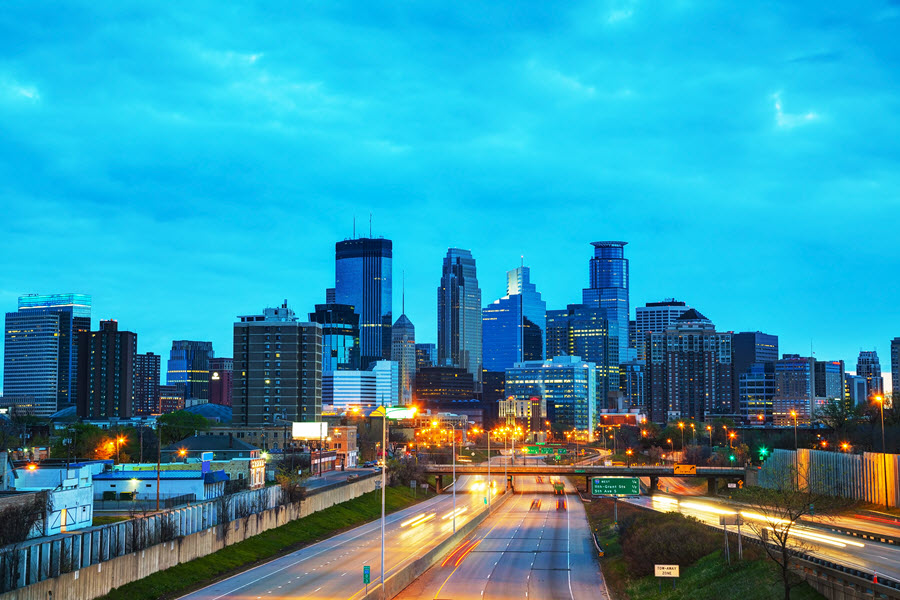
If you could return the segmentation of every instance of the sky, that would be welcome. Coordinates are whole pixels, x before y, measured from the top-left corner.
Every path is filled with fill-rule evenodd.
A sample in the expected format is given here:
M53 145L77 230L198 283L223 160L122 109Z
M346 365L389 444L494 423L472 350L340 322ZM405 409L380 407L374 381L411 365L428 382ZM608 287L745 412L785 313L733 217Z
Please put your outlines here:
M138 335L138 349L167 355L172 339L212 340L217 356L230 356L234 317L287 301L301 316L311 311L334 281L334 242L367 231L393 240L395 315L399 314L401 270L406 276L406 311L421 342L435 342L437 292L442 258L449 246L472 250L485 305L505 294L505 272L524 260L550 309L580 301L594 240L624 240L631 265L631 307L673 296L696 307L724 331L759 330L779 335L781 351L845 360L853 371L859 349L877 349L887 376L889 341L900 334L898 231L900 227L900 2L742 4L713 2L391 2L13 3L0 12L0 305L11 312L23 293L81 292L93 295L94 320L113 318Z

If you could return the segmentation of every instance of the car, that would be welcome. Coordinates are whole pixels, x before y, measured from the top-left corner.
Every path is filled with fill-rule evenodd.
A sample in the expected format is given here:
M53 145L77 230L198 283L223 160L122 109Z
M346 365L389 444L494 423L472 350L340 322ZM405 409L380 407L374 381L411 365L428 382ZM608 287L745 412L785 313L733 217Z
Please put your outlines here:
M346 480L349 482L355 481L359 479L359 475L357 474L352 474L348 476Z
M371 468L376 466L376 461L366 461L361 465L365 468Z

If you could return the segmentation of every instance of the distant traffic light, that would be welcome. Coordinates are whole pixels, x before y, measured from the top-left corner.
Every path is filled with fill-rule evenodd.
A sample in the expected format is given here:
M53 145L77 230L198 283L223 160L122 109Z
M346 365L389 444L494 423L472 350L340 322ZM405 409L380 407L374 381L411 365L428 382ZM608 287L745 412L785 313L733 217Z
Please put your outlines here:
M761 446L759 450L759 454L760 460L763 460L768 455L769 451L766 447L762 446Z
M732 454L729 456L729 460L733 462L736 458L734 454Z

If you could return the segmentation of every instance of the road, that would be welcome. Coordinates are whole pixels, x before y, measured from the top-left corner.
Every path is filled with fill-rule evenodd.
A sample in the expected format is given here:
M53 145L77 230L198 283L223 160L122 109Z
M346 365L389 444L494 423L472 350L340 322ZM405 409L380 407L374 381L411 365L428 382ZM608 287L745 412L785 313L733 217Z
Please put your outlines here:
M484 522L441 562L412 584L396 598L406 600L425 598L442 598L465 599L526 598L530 600L572 600L585 599L596 600L608 598L596 559L584 506L571 484L566 485L567 495L554 495L549 478L517 477L514 482L517 493Z
M312 476L306 479L305 486L312 489L345 481L351 475L356 474L361 476L375 472L375 469L369 468L359 468L357 469L349 468L344 471L337 470L331 471L327 471L321 475Z
M253 599L302 598L359 598L364 594L363 565L371 566L371 588L380 582L380 520L337 535L182 597L193 600L213 600L227 598ZM452 534L453 497L449 493L431 499L387 517L385 546L388 578L394 571ZM484 507L484 491L464 493L458 490L482 489L486 482L476 477L461 477L458 484L456 525L460 526ZM418 521L410 522L420 515L424 517ZM502 481L498 477L497 484L502 489Z

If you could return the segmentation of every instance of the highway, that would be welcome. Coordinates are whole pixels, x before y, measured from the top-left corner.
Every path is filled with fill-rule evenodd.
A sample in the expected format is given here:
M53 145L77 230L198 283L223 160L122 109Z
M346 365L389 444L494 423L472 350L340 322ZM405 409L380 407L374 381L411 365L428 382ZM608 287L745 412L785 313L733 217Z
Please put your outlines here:
M358 599L364 594L363 565L369 565L371 569L370 591L380 580L380 521L374 521L216 583L183 597L191 600L301 598L327 598ZM388 516L385 546L388 578L394 571L452 534L452 495L447 493ZM458 485L456 525L460 526L484 507L484 490L461 494L459 490L486 487L486 481L477 477L460 477ZM497 478L497 487L503 489L502 478Z
M431 598L474 599L527 598L531 600L549 600L608 599L597 561L584 507L573 487L566 483L567 495L555 495L548 477L515 477L516 494L486 520L442 561L395 598L405 600Z

